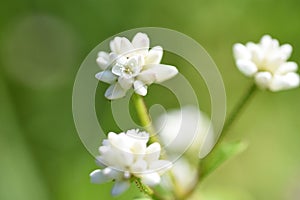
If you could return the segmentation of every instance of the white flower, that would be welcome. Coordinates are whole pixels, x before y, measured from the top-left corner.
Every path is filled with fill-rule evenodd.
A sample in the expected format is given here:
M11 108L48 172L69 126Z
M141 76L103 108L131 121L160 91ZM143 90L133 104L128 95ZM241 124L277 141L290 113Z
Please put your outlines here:
M104 166L104 169L100 169L93 171L90 175L92 183L102 183L110 181L116 181L112 190L112 196L120 194L129 188L131 178L134 177L140 178L143 183L152 186L160 183L161 179L160 175L162 174L172 166L172 162L165 160L159 160L161 148L160 143L153 143L147 147L147 143L149 139L149 134L145 132L140 132L137 130L132 129L122 133L118 134L111 132L108 135L108 139L103 141L103 145L99 147L100 156L97 158L97 162L100 166Z
M163 115L159 116L155 122L160 137L165 146L167 151L171 153L177 154L181 154L186 151L192 155L197 155L200 149L200 157L202 157L210 151L214 144L215 139L214 135L213 130L210 126L211 124L209 118L197 108L193 106L186 106L181 109L172 110Z
M162 185L172 189L174 181L176 188L176 194L182 197L195 185L198 179L198 173L199 157L202 158L208 154L214 145L215 138L213 130L211 127L211 123L209 118L195 106L186 106L179 109L171 110L157 118L158 120L154 122L158 131L159 129L159 135L162 142L165 145L166 153L170 158L178 158L178 155L182 156L175 161L171 171L173 175L172 179L171 179L164 175Z
M97 62L99 66L103 71L96 74L96 78L111 85L107 90L104 96L109 99L117 99L125 96L127 91L132 87L137 94L144 96L147 94L147 87L153 83L159 83L174 77L178 72L175 66L160 64L163 53L162 47L156 46L149 50L150 42L148 36L143 33L137 33L131 43L126 37L115 37L110 43L111 52L109 53L102 51L98 53Z
M272 39L269 35L265 35L258 44L250 42L245 45L239 44L240 43L234 45L233 50L236 61L236 64L239 70L247 76L254 77L256 83L259 87L273 91L285 90L299 86L299 76L296 72L298 67L295 62L288 62L287 60L290 56L292 52L292 48L290 44L286 44L279 46L278 40Z
M189 191L192 189L197 182L199 174L198 173L197 169L197 165L192 165L186 158L182 157L180 159L176 160L176 161L173 165L171 172L173 175L172 180L170 177L164 176L163 175L162 185L168 187L166 188L172 189L173 185L172 181L176 183L176 194L182 197Z

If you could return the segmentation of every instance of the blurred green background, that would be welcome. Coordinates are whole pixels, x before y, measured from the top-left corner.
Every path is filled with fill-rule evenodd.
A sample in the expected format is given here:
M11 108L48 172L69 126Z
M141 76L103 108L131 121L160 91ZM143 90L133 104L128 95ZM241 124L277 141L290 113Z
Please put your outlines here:
M279 39L281 43L291 43L294 48L292 59L300 64L300 3L296 0L202 0L195 1L165 0L144 1L140 0L88 0L84 1L32 0L3 0L0 7L0 191L0 200L90 200L109 199L111 184L99 185L90 184L88 173L97 168L93 157L88 153L80 141L73 124L71 104L73 81L81 63L88 53L99 43L108 37L122 31L136 27L155 26L173 29L189 35L201 44L213 58L223 76L227 93L229 112L252 81L244 77L235 67L232 55L232 45L237 42L258 41L262 35L268 33L272 36ZM203 182L199 191L203 200L246 200L250 199L295 200L300 199L300 128L299 117L300 88L288 91L273 93L260 91L231 130L231 139L242 139L249 143L248 150L236 158L227 162ZM137 190L133 187L126 195L115 199L129 199ZM209 112L209 102L202 105L205 111ZM208 99L206 92L203 98Z

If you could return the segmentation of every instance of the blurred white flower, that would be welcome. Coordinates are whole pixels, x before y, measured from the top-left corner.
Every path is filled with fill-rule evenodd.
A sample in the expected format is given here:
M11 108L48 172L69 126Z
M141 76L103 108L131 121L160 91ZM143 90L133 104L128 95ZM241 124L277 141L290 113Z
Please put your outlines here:
M197 108L193 106L186 106L181 109L172 110L158 117L155 123L157 129L162 142L164 143L167 153L176 154L180 155L187 151L187 153L194 155L198 153L201 158L208 154L214 145L215 139L213 128L209 126L211 126L210 119L202 112Z
M183 197L194 185L198 179L198 173L199 157L202 158L209 153L213 146L215 141L214 133L209 118L195 106L186 106L179 109L175 109L167 112L156 119L155 125L159 133L159 137L164 145L167 156L171 158L176 159L171 170L172 178L164 175L162 185L170 189L174 189L177 196Z
M185 196L186 193L192 189L197 182L198 178L198 176L197 165L192 165L188 160L183 157L179 158L181 159L176 160L176 161L173 165L171 172L173 176L172 178L165 176L163 176L162 185L170 189L175 189L176 194L181 197ZM172 182L176 182L176 188L173 188L174 186Z
M111 85L107 90L104 96L109 99L117 99L125 96L127 91L133 87L135 92L140 95L145 96L147 93L147 87L153 83L159 83L174 77L178 72L175 66L160 64L163 53L162 47L156 46L149 50L150 44L148 36L143 33L137 33L131 43L126 37L115 37L110 43L111 52L109 53L101 51L98 54L97 62L102 71L96 74L96 78Z
M292 45L286 44L280 46L278 40L272 39L269 35L265 35L258 44L250 42L245 45L239 43L234 45L233 50L236 61L236 65L241 72L247 76L254 77L256 83L260 88L267 89L274 91L284 90L300 86L299 85L299 76L296 72L298 68L297 63L293 62L288 62L287 60L290 56L292 52Z
M140 178L143 183L152 186L160 183L162 174L172 166L172 162L165 160L159 160L161 148L160 143L153 143L147 147L147 143L149 139L149 134L145 132L140 132L137 130L133 129L119 134L111 132L108 135L108 139L103 141L103 145L99 147L100 156L97 159L97 163L104 168L93 171L90 175L92 183L102 183L110 181L116 181L112 190L112 196L120 194L129 188L131 179L133 177Z

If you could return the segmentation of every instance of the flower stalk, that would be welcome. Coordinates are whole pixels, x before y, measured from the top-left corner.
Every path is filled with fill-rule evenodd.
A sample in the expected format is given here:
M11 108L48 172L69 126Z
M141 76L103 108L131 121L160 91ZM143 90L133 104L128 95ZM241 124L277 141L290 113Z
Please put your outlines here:
M137 113L139 119L141 124L150 135L149 143L151 144L155 142L159 142L159 140L156 135L156 133L152 124L152 121L150 116L149 115L147 107L143 98L143 97L135 93L133 95L133 102L135 106Z
M200 160L198 169L200 176L197 181L193 188L192 188L185 194L184 199L186 199L193 194L200 182L202 181L203 177L201 177L202 166L204 166L205 162L209 162L212 158L212 157L216 157L217 151L219 150L219 146L221 145L224 138L227 134L228 131L239 115L240 115L247 104L255 94L257 90L257 86L254 82L249 88L245 94L234 108L230 115L227 119L227 121L226 121L220 137L212 150L204 159Z
M148 196L151 197L152 200L163 200L164 198L160 196L156 193L155 193L153 189L152 189L148 186L142 183L140 179L135 179L134 181L136 185L140 190L140 191L144 193Z
M219 138L211 152L202 160L199 162L205 162L205 160L209 160L211 155L212 157L214 154L213 152L217 150L224 138L227 134L228 131L239 115L240 115L247 104L249 102L256 92L258 88L257 87L255 83L253 83L249 88L245 94L238 103L235 107L230 115L227 119L227 121L226 121L221 134Z
M140 191L151 197L152 197L154 193L152 189L145 185L140 181L141 180L136 178L134 181L136 185L139 189Z
M244 108L246 105L255 94L257 90L257 87L255 83L252 83L252 84L246 92L245 94L234 108L230 115L225 123L224 127L223 128L222 133L219 138L217 143L220 143L223 139L227 133L227 132L230 128L233 123L242 112Z

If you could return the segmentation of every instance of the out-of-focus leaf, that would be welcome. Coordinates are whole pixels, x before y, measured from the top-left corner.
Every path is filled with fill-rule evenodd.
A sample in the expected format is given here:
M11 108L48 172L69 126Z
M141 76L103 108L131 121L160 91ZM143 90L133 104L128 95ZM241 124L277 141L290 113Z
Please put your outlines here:
M210 154L208 154L205 158L200 161L200 169L201 173L200 174L202 180L204 178L211 173L227 160L237 155L242 152L247 148L247 144L244 142L233 142L231 143L227 143L219 145L215 147Z

